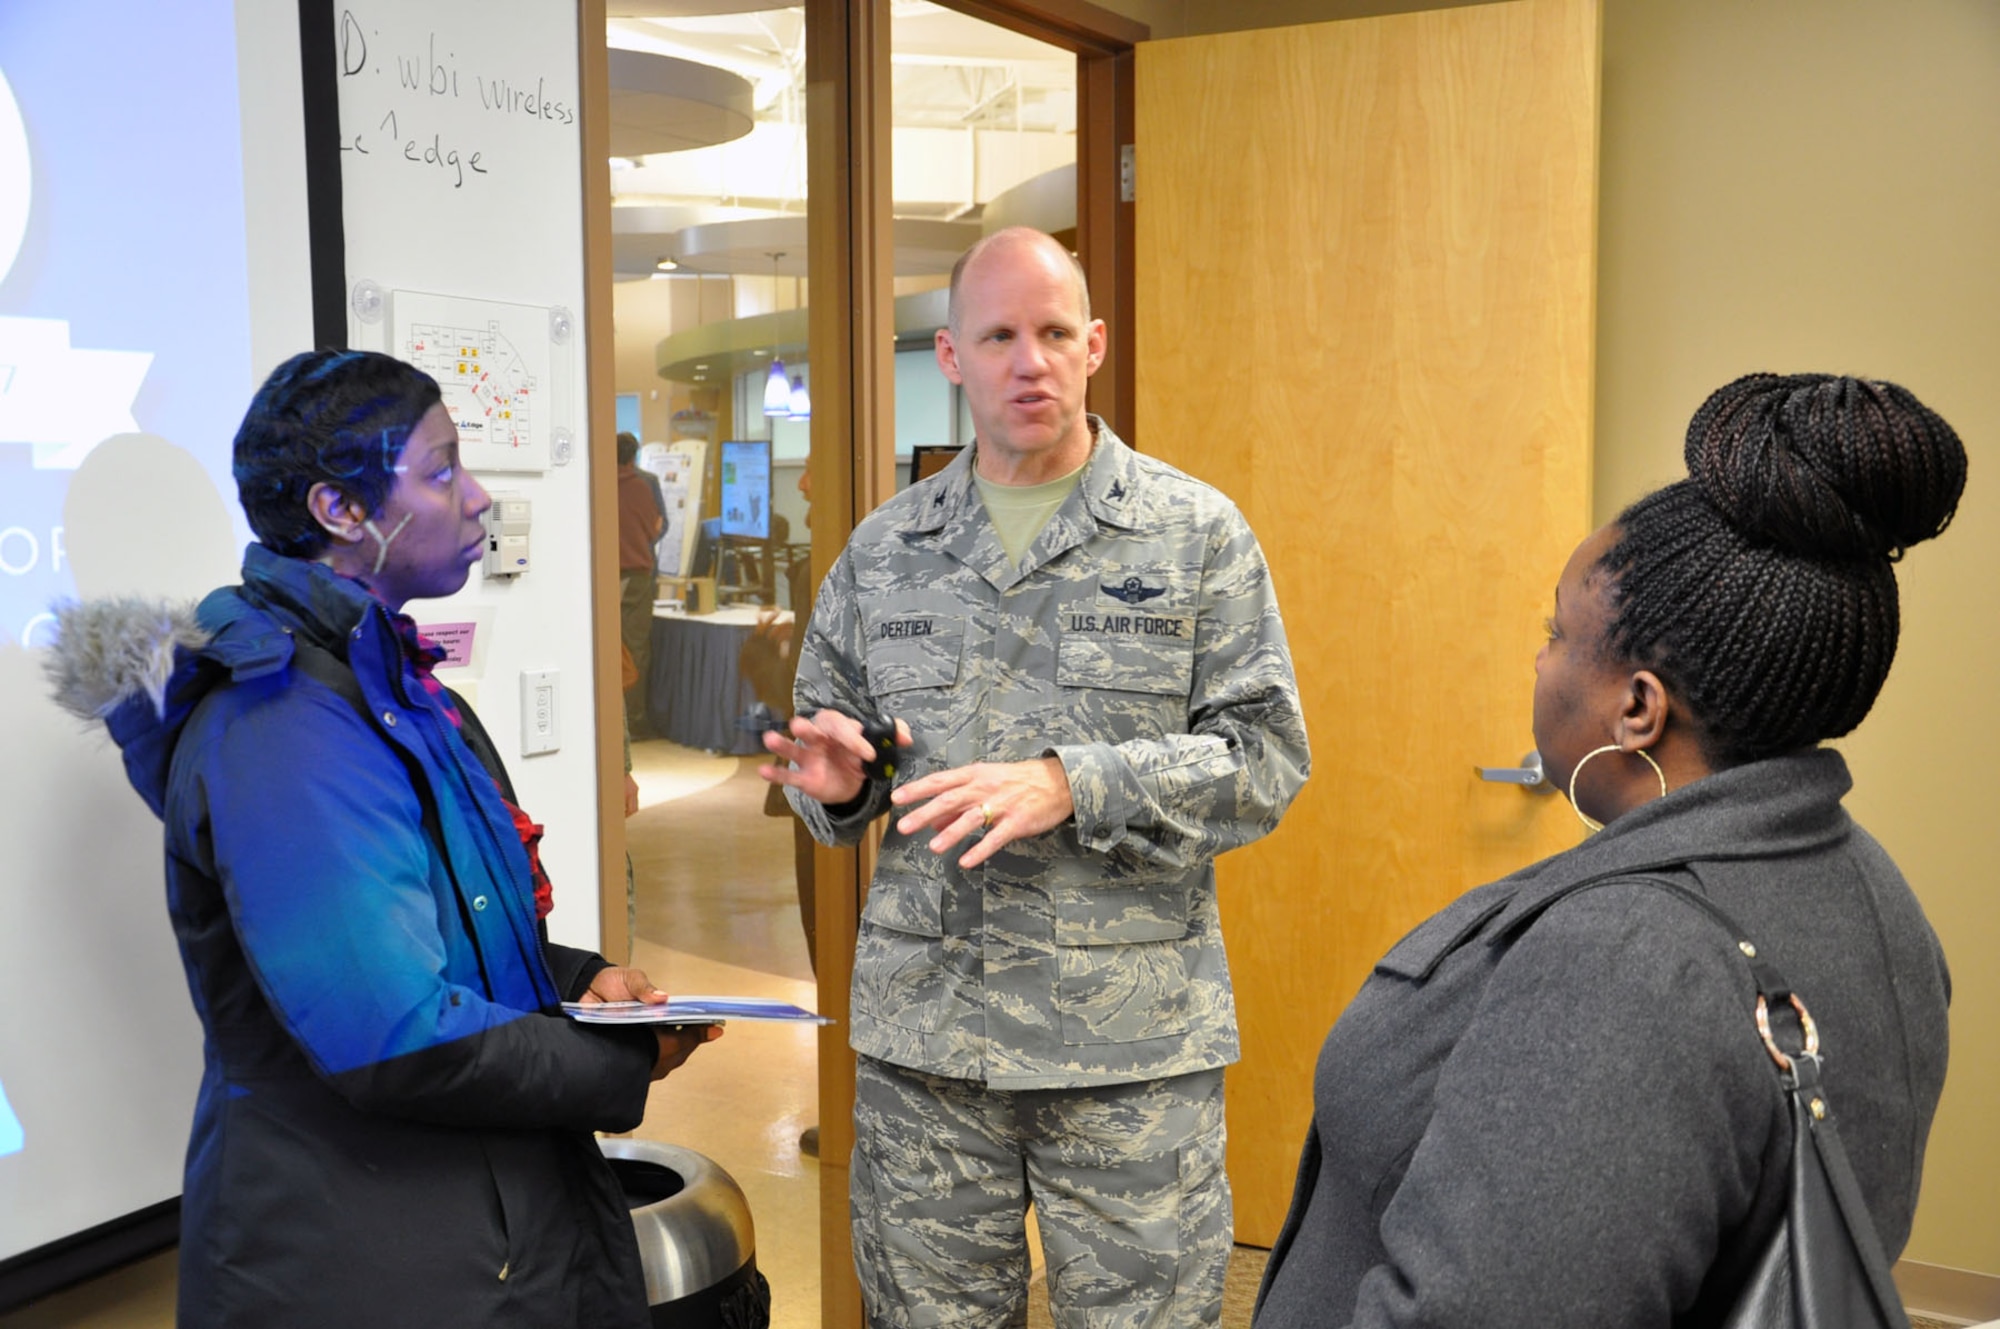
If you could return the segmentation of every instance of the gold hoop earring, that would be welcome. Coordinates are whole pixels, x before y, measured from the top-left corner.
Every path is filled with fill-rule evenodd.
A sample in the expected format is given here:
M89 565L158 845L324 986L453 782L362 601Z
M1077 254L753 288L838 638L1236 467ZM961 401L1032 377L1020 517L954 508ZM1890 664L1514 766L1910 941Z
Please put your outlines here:
M1573 811L1591 832L1603 830L1603 824L1583 813L1576 799L1576 789L1577 777L1589 760L1604 753L1624 751L1618 744L1606 744L1587 753L1573 769L1568 788L1568 795ZM1667 781L1661 768L1645 749L1634 749L1631 754L1642 758L1653 770L1659 782L1661 798L1668 793Z

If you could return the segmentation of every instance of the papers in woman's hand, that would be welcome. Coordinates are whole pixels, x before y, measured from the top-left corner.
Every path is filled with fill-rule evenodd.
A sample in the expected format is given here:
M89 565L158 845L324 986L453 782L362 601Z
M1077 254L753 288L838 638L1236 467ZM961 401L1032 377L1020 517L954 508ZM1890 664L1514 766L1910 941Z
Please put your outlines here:
M722 1023L733 1020L831 1024L833 1020L791 1004L767 999L708 996L676 997L661 1005L630 1001L593 1003L563 1002L563 1011L579 1022L597 1024L646 1024L679 1025Z

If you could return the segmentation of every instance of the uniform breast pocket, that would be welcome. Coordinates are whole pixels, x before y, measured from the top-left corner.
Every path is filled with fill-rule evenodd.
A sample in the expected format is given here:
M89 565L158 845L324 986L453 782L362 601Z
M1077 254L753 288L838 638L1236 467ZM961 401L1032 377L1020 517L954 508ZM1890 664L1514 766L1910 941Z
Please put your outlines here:
M1077 589L1061 614L1055 681L1070 699L1068 709L1077 729L1074 741L1123 741L1186 732L1193 677L1196 620L1189 595L1175 594L1168 576L1132 574L1120 581L1102 583L1096 577Z
M867 622L866 669L869 694L884 715L907 722L917 743L904 765L921 770L926 758L942 748L944 741L967 721L972 703L962 678L965 633L961 622L936 616L888 615Z
M886 617L867 624L866 667L869 692L879 699L897 698L908 704L920 704L923 694L949 694L959 683L965 631L960 623L933 617Z

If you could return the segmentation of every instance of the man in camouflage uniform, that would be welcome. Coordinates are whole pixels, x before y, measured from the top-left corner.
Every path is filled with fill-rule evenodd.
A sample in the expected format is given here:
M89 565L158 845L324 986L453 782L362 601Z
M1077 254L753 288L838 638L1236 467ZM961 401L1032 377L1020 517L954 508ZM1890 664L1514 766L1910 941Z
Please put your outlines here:
M871 1325L1023 1324L1028 1264L1022 1212L1032 1197L1042 1234L1056 1322L1076 1326L1215 1324L1232 1233L1223 1152L1221 1069L1239 1056L1232 998L1219 926L1212 858L1271 830L1305 779L1309 757L1293 673L1267 568L1245 520L1220 492L1130 450L1082 407L1086 380L1103 359L1104 335L1074 261L1045 234L1011 229L985 239L960 260L937 356L970 405L977 443L942 473L887 502L860 525L821 588L796 679L799 717L766 744L786 765L765 768L823 843L850 843L893 807L858 935L849 1033L859 1059L851 1188L856 1255ZM851 713L894 716L902 743L894 782L865 777L869 747Z

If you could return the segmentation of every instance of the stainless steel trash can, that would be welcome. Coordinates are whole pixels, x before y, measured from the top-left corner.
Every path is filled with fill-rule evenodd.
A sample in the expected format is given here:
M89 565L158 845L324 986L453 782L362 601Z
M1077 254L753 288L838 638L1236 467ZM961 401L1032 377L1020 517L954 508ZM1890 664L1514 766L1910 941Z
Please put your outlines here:
M746 1198L734 1179L715 1162L692 1150L669 1144L625 1138L609 1138L598 1141L625 1193L639 1244L654 1329L769 1329L770 1299L769 1284L756 1267L753 1223Z

